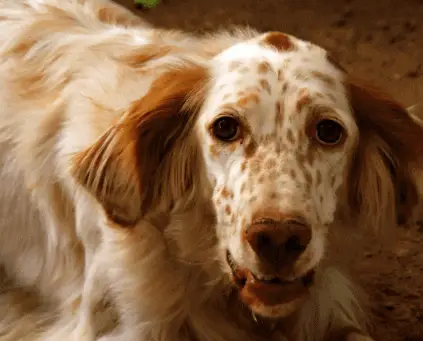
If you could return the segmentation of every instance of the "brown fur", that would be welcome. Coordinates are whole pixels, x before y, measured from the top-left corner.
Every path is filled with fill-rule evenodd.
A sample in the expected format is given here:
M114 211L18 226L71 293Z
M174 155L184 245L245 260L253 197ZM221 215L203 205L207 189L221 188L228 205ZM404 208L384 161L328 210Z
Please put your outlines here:
M378 231L398 221L404 220L404 215L409 215L417 200L417 191L410 172L412 166L417 167L423 158L422 128L414 122L403 106L396 102L389 96L379 90L361 84L356 81L351 80L349 84L351 103L360 131L360 140L355 157L352 161L350 179L352 183L350 197L350 204L355 213L360 212L361 222L366 222Z
M201 106L199 94L192 93L192 89L202 88L207 80L206 70L198 68L169 71L157 79L145 97L135 102L124 115L122 120L109 129L93 146L75 156L73 167L73 173L76 179L100 201L111 219L120 225L133 225L163 198L168 198L168 208L174 199L184 194L193 182L192 163L191 158L196 159L196 151L188 147L180 147L185 153L181 155L183 162L178 163L180 168L172 171L169 158L176 143L184 143L196 121L196 113ZM171 177L171 172L177 177L175 181L176 187L169 186L165 181Z

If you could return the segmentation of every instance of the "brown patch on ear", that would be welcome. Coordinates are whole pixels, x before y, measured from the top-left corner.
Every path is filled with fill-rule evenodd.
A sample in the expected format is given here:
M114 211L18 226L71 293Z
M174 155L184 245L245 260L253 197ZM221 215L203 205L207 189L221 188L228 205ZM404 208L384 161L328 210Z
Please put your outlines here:
M270 32L265 34L261 41L261 44L265 46L274 48L279 51L283 52L293 50L295 49L295 46L291 38L287 35L283 33L274 31L276 32Z
M359 129L360 137L354 160L352 159L350 204L356 211L362 220L360 224L370 225L377 230L403 220L404 216L410 212L417 201L417 191L410 172L412 167L422 163L423 155L423 128L414 121L403 106L396 102L389 96L371 87L364 86L355 81L350 79L348 84L352 108L354 112Z
M174 199L182 197L194 181L191 170L197 157L197 149L191 133L203 96L196 90L203 89L207 78L206 70L197 66L185 66L180 69L168 71L155 81L146 95L133 103L123 116L121 120L107 131L88 149L75 155L72 166L72 172L76 180L100 202L111 220L122 226L132 226L153 207L159 204L171 205Z

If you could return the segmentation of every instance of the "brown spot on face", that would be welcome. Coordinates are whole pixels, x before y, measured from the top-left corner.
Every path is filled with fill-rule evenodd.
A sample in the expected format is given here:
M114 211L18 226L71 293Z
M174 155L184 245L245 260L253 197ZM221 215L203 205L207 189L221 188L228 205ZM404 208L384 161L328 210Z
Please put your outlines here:
M258 72L259 74L263 74L267 73L272 69L271 65L267 62L261 62L260 64L259 62L258 68Z
M221 190L221 195L223 198L227 198L229 197L231 193L228 189L227 187L223 187L222 192Z
M297 154L296 156L298 164L302 167L304 167L307 163L307 158L302 154Z
M287 138L288 142L291 142L289 143L293 144L295 143L295 139L294 134L292 130L293 129L289 129L287 132Z
M261 184L265 183L264 182L264 176L265 175L261 174L258 179L258 183Z
M218 149L216 145L212 144L212 146L211 144L209 148L210 154L211 154L213 158L217 158L218 156Z
M272 158L270 158L265 162L265 166L267 169L271 169L275 167L276 167L276 159Z
M252 102L256 104L258 104L260 100L258 95L256 94L250 94L242 98L237 101L237 105L242 106L242 107L246 106L250 103Z
M300 112L303 110L305 106L309 105L311 102L311 98L307 89L304 88L300 90L299 95L299 99L296 106L297 111Z
M246 169L247 165L247 161L243 161L240 167L241 172L244 172Z
M247 144L245 147L244 152L245 157L247 158L251 158L255 153L257 149L257 143L253 140L251 139Z
M267 134L261 137L261 142L263 145L264 146L268 146L270 143L275 141L276 135L276 134L271 133L273 134Z
M271 47L277 50L282 52L287 51L294 50L295 46L291 38L287 35L283 33L279 32L269 32L263 38L261 43L266 46Z
M242 194L244 192L246 188L246 184L244 182L241 186L240 191Z
M320 185L322 182L322 175L320 171L318 170L317 169L316 177L316 181L317 185Z
M270 195L270 198L273 199L277 199L278 198L278 194L276 192L272 192Z
M256 158L251 162L250 167L250 173L253 174L258 174L261 169L261 159L257 158Z
M292 169L294 168L290 169L290 175L292 179L296 179L296 173L294 169Z
M335 80L331 77L319 71L312 71L312 75L317 78L321 80L322 82L331 87L337 86Z
M287 92L288 88L288 83L284 83L283 87L282 88L281 94L283 95Z
M305 180L308 185L311 185L312 181L312 176L310 172L305 168L304 169L304 174Z
M263 89L268 93L271 94L271 89L270 85L268 81L264 79L262 79L261 81L260 79L260 84Z
M278 70L278 81L282 81L284 77L283 71L282 70Z
M229 145L228 150L231 152L233 152L237 149L238 145L237 143L233 143Z
M312 165L314 161L315 155L315 148L308 148L310 149L307 149L306 153L305 157L306 156L307 163L310 165ZM311 146L313 147L313 145Z
M283 117L282 106L280 101L277 101L275 105L275 116L276 126L281 126L283 121Z
M232 214L231 213L231 209L229 205L226 205L225 208L225 213L228 215Z

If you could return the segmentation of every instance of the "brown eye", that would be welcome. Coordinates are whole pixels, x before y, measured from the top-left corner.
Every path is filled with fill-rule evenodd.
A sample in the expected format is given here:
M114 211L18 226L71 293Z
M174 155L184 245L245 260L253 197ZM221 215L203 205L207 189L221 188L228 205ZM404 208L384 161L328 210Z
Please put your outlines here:
M323 119L316 124L316 129L315 136L318 141L323 144L328 145L335 145L340 142L344 134L344 129L339 123L334 120L328 119Z
M240 131L240 126L238 121L234 118L229 116L225 116L217 119L214 123L212 127L212 131L215 137L223 141L232 141L239 137Z

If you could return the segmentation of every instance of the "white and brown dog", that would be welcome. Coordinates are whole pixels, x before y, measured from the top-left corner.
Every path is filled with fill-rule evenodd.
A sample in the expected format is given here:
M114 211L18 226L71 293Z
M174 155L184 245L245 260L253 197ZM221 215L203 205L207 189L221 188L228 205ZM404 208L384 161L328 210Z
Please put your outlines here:
M343 253L351 254L359 243L341 247L349 235L361 230L385 230L395 225L399 215L408 215L416 200L416 189L411 174L423 155L423 127L416 123L402 106L380 92L361 85L337 65L323 48L278 32L260 33L250 30L195 37L184 33L150 28L137 17L107 0L0 0L0 254L2 285L0 293L0 341L30 340L213 341L277 341L369 340L365 310L353 283L335 266ZM116 313L119 322L112 331L99 332L98 303L106 300L111 308L104 309L100 322L110 328L115 324L108 316Z

